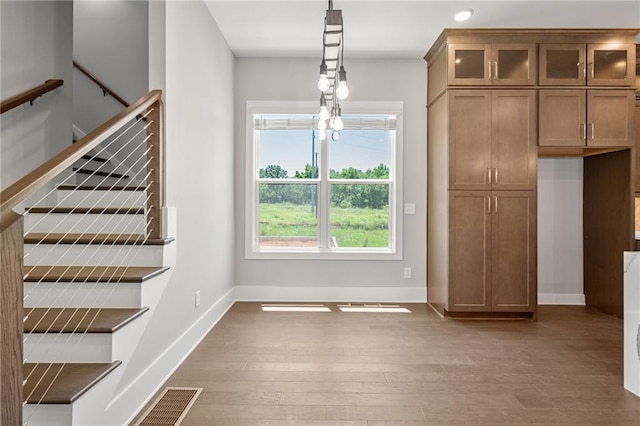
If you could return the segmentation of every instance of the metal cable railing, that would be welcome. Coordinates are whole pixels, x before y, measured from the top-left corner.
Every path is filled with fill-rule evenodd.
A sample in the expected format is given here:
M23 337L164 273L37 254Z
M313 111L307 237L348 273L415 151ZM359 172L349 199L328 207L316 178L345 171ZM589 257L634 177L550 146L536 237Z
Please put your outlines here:
M80 345L105 310L110 309L109 301L117 286L136 262L135 258L140 246L151 240L162 239L164 192L163 108L160 91L153 91L8 188L0 194L0 228L3 246L0 303L12 305L12 321L19 332L32 315L28 331L13 343L21 349L23 342L29 348L23 353L19 350L11 360L3 358L1 367L15 372L16 381L2 384L3 403L1 416L12 424L27 424L34 411L23 420L21 410L14 405L19 400L19 408L28 401L39 404L44 402L67 363L64 359L70 345ZM23 379L21 372L23 363L27 362L32 354L36 359ZM30 242L25 253L16 240L23 234ZM59 189L61 185L74 187L61 195ZM23 295L23 280L29 278L31 282ZM119 170L114 170L111 165L116 157ZM46 351L48 359L42 357L43 347L52 348ZM15 252L6 252L5 247L15 247ZM22 395L22 385L31 390Z

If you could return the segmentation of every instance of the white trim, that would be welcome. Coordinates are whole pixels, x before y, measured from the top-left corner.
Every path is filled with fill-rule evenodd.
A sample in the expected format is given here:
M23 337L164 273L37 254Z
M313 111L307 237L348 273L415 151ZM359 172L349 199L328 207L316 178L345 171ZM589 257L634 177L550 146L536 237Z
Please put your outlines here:
M426 303L426 286L381 287L361 286L342 286L338 287L330 286L311 286L307 287L291 286L279 286L275 285L265 286L235 285L236 301L241 302L257 301L266 302L363 302L390 303Z
M585 298L584 294L564 294L545 293L541 294L538 294L538 305L585 305Z
M154 360L134 380L113 399L107 408L109 409L121 400L126 404L127 397L136 400L136 396L147 395L144 400L133 412L124 424L129 424L159 390L173 373L182 365L184 361L235 303L235 287L233 287L217 301Z
M245 259L336 260L403 260L402 238L403 234L403 115L404 102L398 101L342 102L343 111L355 114L388 114L395 115L396 122L395 137L390 150L391 187L389 205L394 206L389 213L389 249L373 249L352 248L346 249L263 249L255 250L257 230L258 205L256 189L257 153L254 129L254 114L317 114L318 103L314 101L246 101L245 180L245 234L244 245ZM327 184L319 183L319 195L327 205L329 181L326 160L320 163L320 171ZM320 211L318 225L319 237L322 243L328 228L328 213L324 209ZM326 144L321 144L320 148L323 158L328 158Z

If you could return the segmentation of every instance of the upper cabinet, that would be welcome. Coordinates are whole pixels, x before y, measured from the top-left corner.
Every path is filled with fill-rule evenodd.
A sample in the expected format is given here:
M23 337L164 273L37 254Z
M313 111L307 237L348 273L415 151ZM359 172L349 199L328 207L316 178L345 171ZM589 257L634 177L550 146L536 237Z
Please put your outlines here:
M536 78L536 44L459 44L455 43L448 46L448 85L534 85Z
M595 43L591 44L540 44L539 53L539 85L585 86L633 86L635 78L635 46L631 43Z
M586 90L564 89L545 89L539 91L539 146L607 147L635 145L634 115L635 103L633 90L604 90L596 89Z
M472 90L455 89L448 92L449 115L449 190L533 190L537 187L536 161L537 157L536 138L536 95L534 90L521 89L505 90L492 89Z

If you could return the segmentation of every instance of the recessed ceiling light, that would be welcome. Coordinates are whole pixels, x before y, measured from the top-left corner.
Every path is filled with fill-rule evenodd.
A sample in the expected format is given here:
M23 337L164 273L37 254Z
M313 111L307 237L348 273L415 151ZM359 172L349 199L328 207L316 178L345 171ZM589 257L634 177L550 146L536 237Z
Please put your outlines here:
M473 15L474 11L474 10L470 8L459 10L454 16L455 21L462 22L467 20Z

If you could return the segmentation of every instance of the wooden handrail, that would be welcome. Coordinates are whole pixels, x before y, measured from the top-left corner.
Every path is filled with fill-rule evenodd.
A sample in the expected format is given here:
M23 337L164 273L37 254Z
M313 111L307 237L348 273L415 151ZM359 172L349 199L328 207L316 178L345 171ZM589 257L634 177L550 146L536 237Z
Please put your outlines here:
M108 93L112 97L122 104L123 106L128 107L131 105L127 102L106 85L102 82L94 75L86 69L79 64L74 60L72 65L76 68L95 83L102 89L104 93Z
M13 224L15 215L12 209L25 200L32 194L42 188L55 177L71 166L75 162L118 130L126 123L145 111L157 102L158 109L162 109L161 90L153 90L125 109L52 158L0 193L0 231ZM161 127L153 133L162 138L162 118L155 124ZM160 155L156 156L156 161L163 160L163 147L159 146ZM162 196L164 188L159 188L156 193ZM164 144L160 138L159 144ZM160 198L159 203L164 201Z
M27 102L31 102L38 97L63 85L63 80L57 79L49 79L40 85L1 102L0 113L1 114L17 107Z

